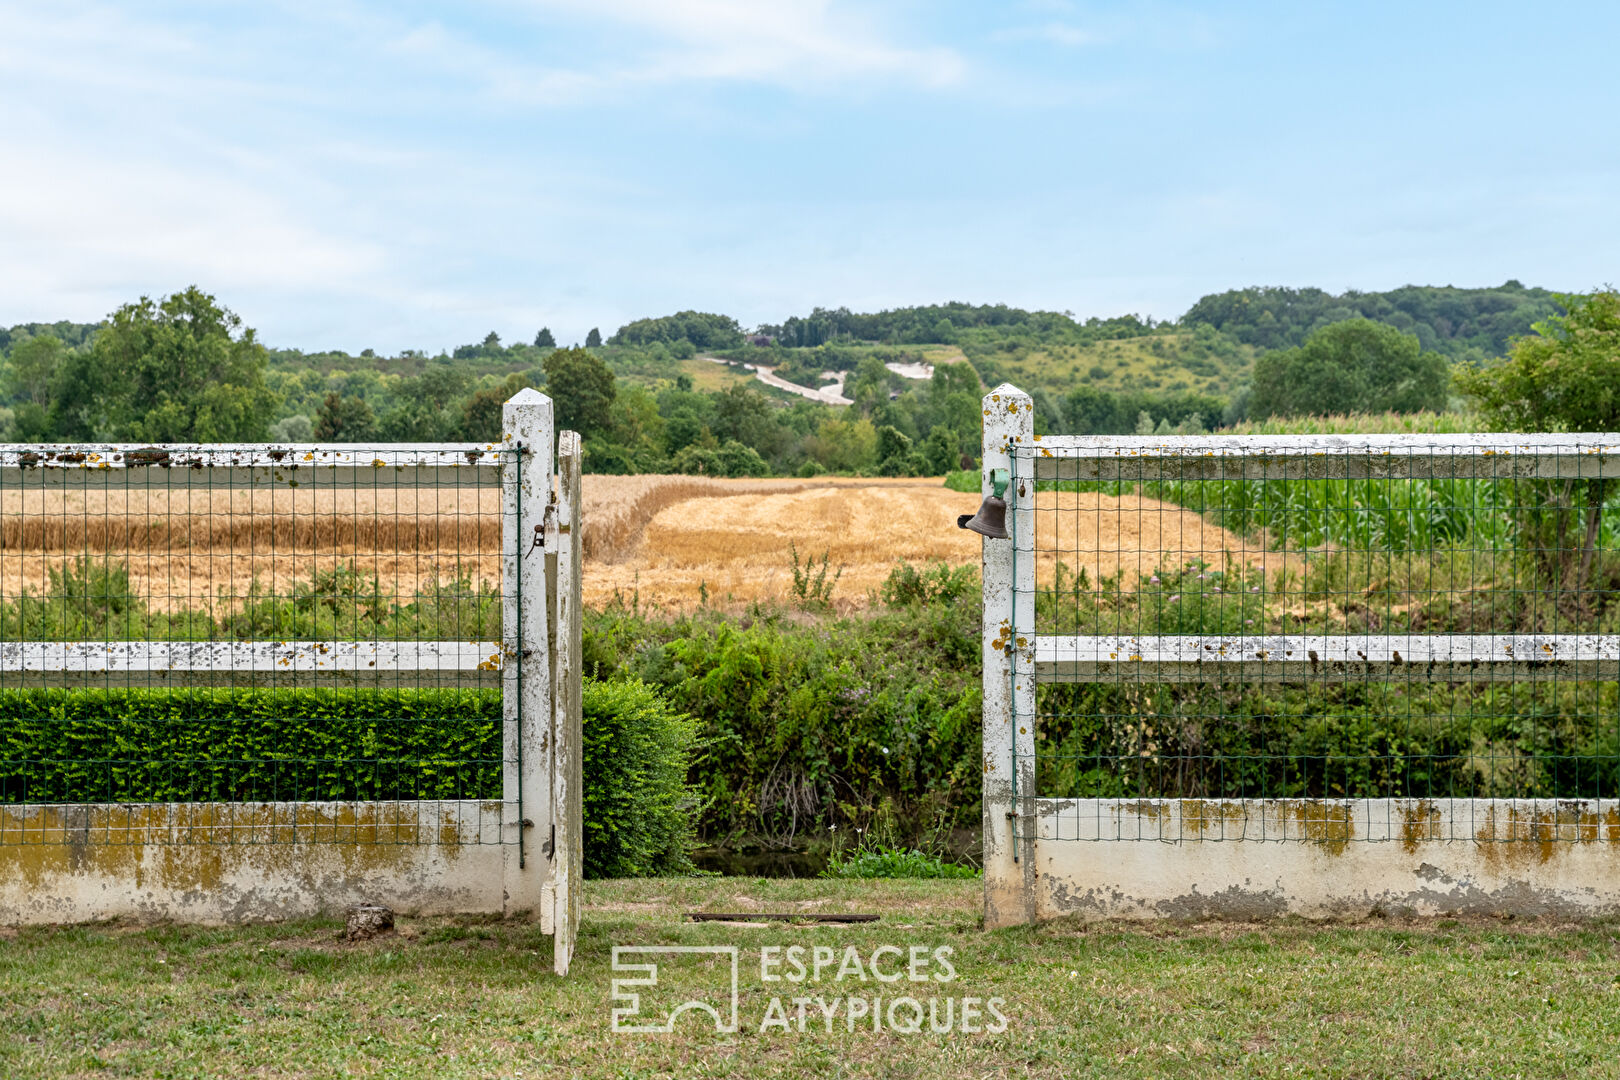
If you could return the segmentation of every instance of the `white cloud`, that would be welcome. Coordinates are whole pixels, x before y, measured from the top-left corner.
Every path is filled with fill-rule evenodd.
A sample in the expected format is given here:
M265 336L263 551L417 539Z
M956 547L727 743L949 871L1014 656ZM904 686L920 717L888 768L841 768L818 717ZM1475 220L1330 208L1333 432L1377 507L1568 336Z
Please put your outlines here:
M822 0L533 0L532 9L543 15L562 16L578 22L611 22L624 33L624 54L635 58L595 73L604 83L671 83L683 81L737 81L779 85L797 89L822 89L872 81L893 81L931 89L952 84L962 77L967 66L958 52L942 46L900 44L871 15ZM645 42L638 51L635 39Z

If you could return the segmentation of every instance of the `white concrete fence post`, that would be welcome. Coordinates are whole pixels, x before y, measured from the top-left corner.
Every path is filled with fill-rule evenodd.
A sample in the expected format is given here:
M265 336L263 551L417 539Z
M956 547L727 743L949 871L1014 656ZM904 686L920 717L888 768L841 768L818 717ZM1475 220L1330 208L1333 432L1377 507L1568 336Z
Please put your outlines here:
M1034 445L1033 406L1030 396L1004 382L983 398L981 495L992 495L995 471L1008 469L1011 481L1006 491L1011 540L984 538L982 545L983 638L982 801L986 927L1026 923L1035 920L1034 805L1034 478L1015 474L1010 447Z
M552 506L555 438L552 399L532 389L523 389L503 406L503 446L508 455L503 469L502 542L503 648L503 821L505 913L539 913L549 865L544 846L552 835L550 732L552 724L545 549L535 543L537 532L543 537L548 507Z

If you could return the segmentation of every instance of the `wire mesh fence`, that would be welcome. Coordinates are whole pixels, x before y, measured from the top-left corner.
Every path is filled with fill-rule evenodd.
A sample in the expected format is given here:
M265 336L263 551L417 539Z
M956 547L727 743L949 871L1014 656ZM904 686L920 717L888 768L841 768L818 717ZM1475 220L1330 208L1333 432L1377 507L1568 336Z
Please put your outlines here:
M519 451L482 446L386 447L91 447L0 450L0 843L290 842L499 843L513 831L503 828L503 533L511 533L502 485Z
M1014 676L1032 681L1033 752L1015 751L1015 775L1028 775L1050 811L1095 817L1050 836L1159 838L1620 840L1620 755L1620 639L1614 636L1617 617L1620 450L1602 436L1302 437L1259 439L1047 439L1013 449L1016 591L1025 597ZM1123 833L1109 806L1146 808Z

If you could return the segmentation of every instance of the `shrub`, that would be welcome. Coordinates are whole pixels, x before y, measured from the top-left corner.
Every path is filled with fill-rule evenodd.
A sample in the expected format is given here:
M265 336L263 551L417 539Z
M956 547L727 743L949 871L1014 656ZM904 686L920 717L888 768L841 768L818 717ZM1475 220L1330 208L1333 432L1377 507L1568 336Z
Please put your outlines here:
M405 689L47 689L0 690L0 802L312 801L501 798L502 708L499 690ZM627 876L684 871L696 816L695 800L685 780L696 744L695 725L639 682L600 683L587 679L584 686L584 862L587 876Z
M651 689L638 680L611 683L588 680L584 690L585 791L584 796L585 870L587 877L629 877L691 871L689 854L696 828L696 794L686 781L690 759L697 746L697 723L674 710Z
M977 595L947 600L936 593L931 601L841 618L809 618L792 609L756 609L743 621L705 610L667 620L620 607L587 616L587 636L605 678L639 678L654 686L676 707L700 719L703 753L693 776L702 793L701 836L717 841L742 832L785 843L804 833L870 822L884 803L893 806L897 836L912 836L934 827L972 827L978 823L981 717L979 607Z
M882 602L891 607L937 604L951 604L970 596L976 596L979 588L978 574L972 566L953 567L943 562L937 562L920 571L910 563L900 562L892 569L881 590Z

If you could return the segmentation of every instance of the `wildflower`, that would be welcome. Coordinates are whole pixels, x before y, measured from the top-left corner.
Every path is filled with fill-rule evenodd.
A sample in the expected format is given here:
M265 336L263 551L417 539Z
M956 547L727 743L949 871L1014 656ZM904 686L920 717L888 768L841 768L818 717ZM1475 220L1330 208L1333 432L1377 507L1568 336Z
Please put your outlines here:
M1169 597L1169 602L1174 602L1179 601L1180 597L1178 593Z
M1157 575L1150 577L1150 584L1160 584L1160 579Z

